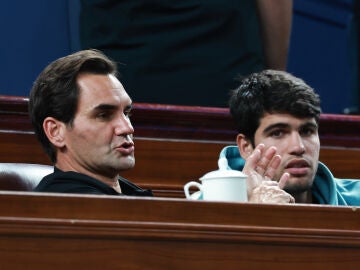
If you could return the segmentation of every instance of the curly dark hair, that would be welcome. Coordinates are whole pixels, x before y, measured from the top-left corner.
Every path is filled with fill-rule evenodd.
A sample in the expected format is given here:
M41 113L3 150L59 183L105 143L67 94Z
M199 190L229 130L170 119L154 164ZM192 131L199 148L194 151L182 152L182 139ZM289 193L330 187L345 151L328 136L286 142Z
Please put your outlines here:
M231 96L229 102L230 111L232 116L235 121L238 132L243 134L254 144L254 136L256 131L259 126L261 118L267 113L286 113L294 116L298 118L314 118L318 124L321 111L320 104L320 98L310 86L306 84L303 80L283 71L271 70L265 70L260 72L251 74L241 80L239 87L231 91Z

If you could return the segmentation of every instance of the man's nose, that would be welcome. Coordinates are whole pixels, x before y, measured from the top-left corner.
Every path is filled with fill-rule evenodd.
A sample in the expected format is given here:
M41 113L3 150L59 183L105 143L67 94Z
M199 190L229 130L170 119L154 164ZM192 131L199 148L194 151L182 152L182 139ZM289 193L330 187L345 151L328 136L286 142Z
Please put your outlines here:
M133 134L134 133L134 129L130 120L126 115L122 115L117 119L115 127L115 133L117 136Z
M293 132L291 135L290 143L289 147L290 147L291 154L300 155L304 153L305 151L305 146L303 140L303 139L299 133L297 132Z

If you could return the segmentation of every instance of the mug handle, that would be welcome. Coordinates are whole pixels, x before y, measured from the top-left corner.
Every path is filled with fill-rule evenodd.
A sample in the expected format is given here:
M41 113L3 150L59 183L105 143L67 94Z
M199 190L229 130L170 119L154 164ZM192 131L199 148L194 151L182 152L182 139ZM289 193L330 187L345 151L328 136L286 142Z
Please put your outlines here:
M184 185L184 189L185 195L187 199L191 199L196 200L192 197L191 196L190 191L189 191L191 187L197 187L202 193L202 185L200 183L193 181L192 181L188 182L188 183Z

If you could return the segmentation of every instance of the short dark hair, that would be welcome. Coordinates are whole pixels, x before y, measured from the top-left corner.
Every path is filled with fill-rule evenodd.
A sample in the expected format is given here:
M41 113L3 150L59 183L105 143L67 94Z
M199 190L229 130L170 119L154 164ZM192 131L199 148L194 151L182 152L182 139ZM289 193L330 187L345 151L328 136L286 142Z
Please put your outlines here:
M232 116L235 121L238 132L243 134L254 144L254 139L255 133L259 126L261 118L267 113L287 113L299 118L314 118L318 124L321 111L319 97L310 86L306 84L303 80L283 71L269 70L265 70L260 72L251 74L241 80L239 87L231 92L231 96L229 102L230 111Z
M29 115L37 136L40 142L54 164L56 161L56 150L47 137L43 129L43 122L46 117L52 117L68 125L72 125L78 104L79 88L76 81L79 74L85 73L102 74L111 74L116 75L117 71L116 64L101 52L97 50L83 50L58 59L49 64L40 74L34 83L30 92L29 105Z

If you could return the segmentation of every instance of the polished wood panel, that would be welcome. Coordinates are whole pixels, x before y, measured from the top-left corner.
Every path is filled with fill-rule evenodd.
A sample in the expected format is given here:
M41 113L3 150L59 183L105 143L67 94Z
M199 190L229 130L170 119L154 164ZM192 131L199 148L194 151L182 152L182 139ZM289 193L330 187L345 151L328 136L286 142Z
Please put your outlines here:
M335 177L340 178L347 178L360 179L360 148L340 148L326 147L322 147L320 153L320 161L324 162L328 166Z
M43 194L12 192L0 192L0 263L2 269L62 269L66 268L87 269L260 269L350 269L357 269L360 265L360 215L359 208L307 205L262 205L243 203L200 202L188 201L184 199L173 199L54 194Z
M170 139L203 140L217 141L231 143L235 142L236 129L228 109L224 108L203 107L193 106L180 106L160 104L135 103L133 113L132 120L136 133L137 137L155 138L160 139L165 138ZM327 114L322 114L320 118L320 137L322 146L360 148L360 116L356 116ZM0 130L7 130L25 132L33 132L28 116L27 106L28 102L28 97L6 96L0 96Z

